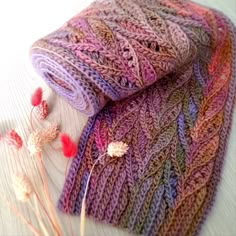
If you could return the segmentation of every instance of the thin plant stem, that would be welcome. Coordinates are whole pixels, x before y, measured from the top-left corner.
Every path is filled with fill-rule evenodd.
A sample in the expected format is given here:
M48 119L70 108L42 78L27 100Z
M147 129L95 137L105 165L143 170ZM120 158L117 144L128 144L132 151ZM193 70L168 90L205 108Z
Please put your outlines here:
M85 214L86 208L86 197L88 190L88 188L90 181L91 176L95 166L101 159L102 157L106 155L106 153L104 153L104 154L97 158L97 159L92 166L91 170L90 171L86 185L85 191L82 201L81 213L80 220L80 236L84 236L85 234L85 216L86 212Z
M49 232L48 232L42 219L42 217L40 213L38 204L37 199L35 195L33 195L34 205L34 207L31 202L32 201L28 201L29 205L37 217L37 218L39 222L39 224L42 230L44 235L46 236L50 236Z
M36 198L40 204L43 210L43 211L48 219L54 230L57 231L57 229L48 213L47 210L44 205L36 191L34 191L34 193L36 197Z
M59 232L53 222L47 211L47 210L44 205L44 204L41 199L37 192L36 193L35 189L33 189L33 192L40 205L41 206L44 213L48 219L51 225L55 231L59 234ZM26 176L26 173L23 168L23 164L22 166L20 159L16 158L17 159L17 163L18 161L21 168L23 174L24 173Z
M55 148L53 145L49 144L50 147L55 151L61 151L63 149L59 148Z
M33 226L18 210L10 201L9 202L5 196L4 198L2 194L0 194L0 196L6 203L11 210L31 231L35 236L41 236L40 231Z
M33 106L30 113L30 124L32 131L34 131L33 124L33 111L35 107Z
M45 192L46 199L48 204L49 210L53 217L52 220L56 228L57 233L58 235L62 235L60 228L57 222L57 218L55 213L54 208L52 204L52 200L49 193L49 189L47 183L46 177L42 160L41 154L38 154L38 155L37 159L39 164L39 168L43 182L43 184Z

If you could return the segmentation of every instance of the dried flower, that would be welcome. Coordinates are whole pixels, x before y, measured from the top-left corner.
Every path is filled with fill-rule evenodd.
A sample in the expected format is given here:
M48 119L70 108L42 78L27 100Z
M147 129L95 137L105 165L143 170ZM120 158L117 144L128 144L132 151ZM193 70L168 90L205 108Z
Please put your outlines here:
M30 134L28 141L28 149L31 155L36 155L42 152L42 147L44 143L48 143L55 139L57 136L59 132L58 125L54 124L53 124L48 127L48 128L43 131L44 130L37 130Z
M18 174L14 176L13 177L13 188L15 192L17 199L21 201L25 201L28 200L31 195L33 191L33 189L32 184L29 178L24 174Z
M42 93L42 88L39 87L39 89L38 87L32 95L31 98L31 102L32 106L36 106L40 105L40 104L42 100L42 95L43 91Z
M65 157L70 158L70 157L74 157L76 155L77 149L76 145L67 134L62 134L60 135L60 139L62 146L62 151Z
M6 137L6 142L8 145L17 149L20 149L22 147L23 143L22 139L21 138L15 130L11 130L6 134L5 139Z
M59 133L59 129L57 124L51 124L48 128L41 132L41 136L43 144L44 143L49 143L55 139L57 138L55 137L57 137Z
M34 131L34 132L30 134L28 141L28 149L30 153L30 155L33 155L31 156L38 154L42 152L42 142L43 144L42 137L42 132L39 130L38 130Z
M122 157L128 150L129 148L127 144L121 141L115 141L117 142L113 142L109 143L107 150L108 155L112 157L114 156L118 157Z
M46 101L44 99L37 108L37 112L39 116L40 119L42 120L46 118L48 114L48 106Z

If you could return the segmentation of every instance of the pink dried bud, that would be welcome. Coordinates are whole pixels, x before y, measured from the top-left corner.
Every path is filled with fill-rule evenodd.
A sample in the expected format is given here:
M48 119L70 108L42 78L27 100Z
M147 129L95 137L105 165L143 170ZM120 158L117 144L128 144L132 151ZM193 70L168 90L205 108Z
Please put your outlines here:
M17 133L15 130L11 130L6 134L5 139L6 137L6 142L8 145L17 149L20 149L22 147L23 143L22 139L21 138Z
M77 149L76 145L67 134L61 134L60 136L60 140L61 142L63 155L67 158L70 158L75 156L77 151Z
M115 141L117 142L113 142L109 143L107 150L108 155L112 157L114 156L118 157L122 157L128 150L129 148L127 144L121 141Z
M48 106L45 100L43 100L37 108L37 112L39 116L40 119L42 120L46 118L48 114Z
M42 95L43 91L42 93L42 88L38 87L40 88L37 88L34 92L31 97L31 102L32 106L36 106L40 105L40 104L42 100Z

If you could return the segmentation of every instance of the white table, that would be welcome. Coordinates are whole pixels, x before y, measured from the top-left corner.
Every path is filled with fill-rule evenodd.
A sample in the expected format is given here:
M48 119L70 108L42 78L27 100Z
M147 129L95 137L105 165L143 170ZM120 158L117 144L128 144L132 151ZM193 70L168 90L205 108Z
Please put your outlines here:
M86 116L73 109L65 102L51 91L32 70L28 61L27 55L29 47L35 40L48 33L60 26L68 19L88 4L92 0L44 0L36 1L24 0L18 1L9 0L0 2L0 27L1 31L0 44L0 133L4 133L11 128L17 130L25 140L27 140L29 123L29 114L31 107L29 101L29 97L34 88L40 85L44 88L45 93L45 97L48 101L52 109L48 120L57 122L61 124L62 130L67 132L77 141L85 124L86 120ZM202 236L232 236L236 235L236 147L235 143L236 137L236 117L234 117L233 126L224 165L223 174L218 190L215 204L205 223L201 232ZM44 149L44 162L47 169L48 176L48 181L54 203L56 203L64 182L64 173L66 162L64 158L49 147ZM11 186L11 175L19 169L14 159L13 153L0 141L0 194L3 193L14 203L15 199ZM30 231L13 215L3 202L0 202L0 235L31 235ZM231 18L236 25L236 0L199 0L197 1L221 10ZM111 236L125 235L125 232L106 226L102 226L87 220L86 235L91 236ZM26 168L27 172L32 178L35 183L37 183L37 171L35 167L35 162L28 155L25 148L20 154ZM36 219L24 204L17 202L17 206L34 224ZM59 213L60 221L65 235L69 235L69 229L67 221L64 215ZM72 223L75 235L79 235L79 218L72 217ZM40 127L41 124L35 119L34 127Z

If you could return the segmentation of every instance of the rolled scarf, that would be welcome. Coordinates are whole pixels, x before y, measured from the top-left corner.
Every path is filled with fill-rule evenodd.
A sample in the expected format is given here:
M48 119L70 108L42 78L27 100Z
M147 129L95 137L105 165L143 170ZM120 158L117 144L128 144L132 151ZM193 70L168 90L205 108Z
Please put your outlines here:
M94 2L87 8L64 24L61 28L34 43L31 49L31 58L34 67L52 89L64 98L74 107L89 116L78 143L78 152L71 165L58 205L62 212L80 215L82 201L88 176L93 164L99 156L103 154L110 142L119 141L127 143L129 147L128 152L123 157L113 158L106 155L101 163L96 165L90 181L86 202L86 214L99 221L127 229L133 233L147 235L166 235L177 236L197 234L213 202L219 180L232 118L234 97L236 92L236 31L230 20L221 13L189 1L181 0L106 0Z

